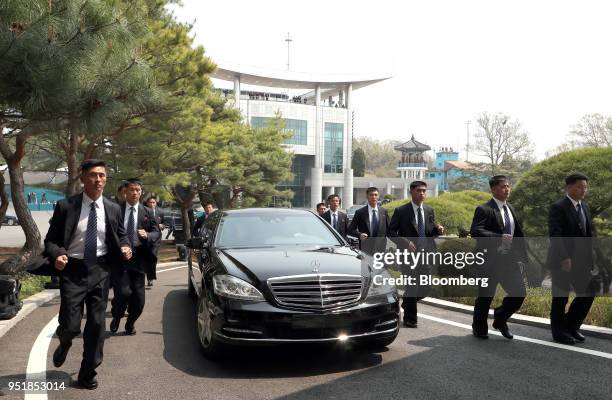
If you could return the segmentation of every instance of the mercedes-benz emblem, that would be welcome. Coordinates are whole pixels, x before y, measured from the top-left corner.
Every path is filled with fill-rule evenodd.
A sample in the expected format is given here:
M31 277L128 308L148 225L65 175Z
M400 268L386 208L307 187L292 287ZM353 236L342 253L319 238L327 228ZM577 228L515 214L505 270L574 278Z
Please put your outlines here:
M319 272L320 264L318 260L312 260L311 263L312 271L313 273L317 273Z

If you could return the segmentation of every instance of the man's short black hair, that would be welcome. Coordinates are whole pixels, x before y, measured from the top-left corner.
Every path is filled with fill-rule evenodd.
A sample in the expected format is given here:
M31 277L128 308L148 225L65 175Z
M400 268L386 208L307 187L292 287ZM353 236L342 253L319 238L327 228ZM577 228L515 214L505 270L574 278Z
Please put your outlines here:
M341 201L340 196L337 194L330 194L327 198L327 200L328 202L335 197L337 197L339 201Z
M80 167L82 173L83 173L94 167L102 167L106 168L106 164L103 160L95 159L89 159L83 161Z
M154 196L150 196L146 198L145 203L149 202L151 200L155 200L157 203L157 198Z
M505 175L495 175L489 179L489 184L490 188L492 188L496 186L505 181L510 182L509 178Z
M139 178L130 178L125 181L125 185L126 187L130 185L130 184L134 184L139 185L142 189L143 185Z
M123 189L127 187L128 183L126 180L122 180L120 184L117 189L118 193L119 192Z
M373 187L369 187L366 189L366 193L367 195L374 191L379 192L379 189L377 187L371 186Z
M321 206L325 206L324 207L327 205L323 202L321 202L316 205L316 209L317 209Z
M410 189L411 191L418 187L423 186L425 186L427 189L427 185L426 182L418 180L417 180L410 183Z
M581 173L573 173L567 176L566 175L565 181L566 185L571 185L577 182L578 181L583 180L588 182L588 177L585 175Z
M203 206L204 207L209 206L207 205L212 205L210 206L214 207L214 204L212 202L208 201L204 203Z

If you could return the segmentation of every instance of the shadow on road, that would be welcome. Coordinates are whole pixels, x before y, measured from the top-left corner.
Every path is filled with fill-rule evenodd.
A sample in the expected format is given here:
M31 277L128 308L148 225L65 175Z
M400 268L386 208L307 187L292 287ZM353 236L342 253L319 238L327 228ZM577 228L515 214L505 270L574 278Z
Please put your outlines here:
M196 308L194 300L188 297L187 289L170 291L164 301L163 314L164 358L174 367L193 376L243 379L310 376L362 369L380 365L383 359L380 354L359 350L318 345L297 345L277 347L238 347L230 353L225 360L213 362L206 359L201 353L196 325Z

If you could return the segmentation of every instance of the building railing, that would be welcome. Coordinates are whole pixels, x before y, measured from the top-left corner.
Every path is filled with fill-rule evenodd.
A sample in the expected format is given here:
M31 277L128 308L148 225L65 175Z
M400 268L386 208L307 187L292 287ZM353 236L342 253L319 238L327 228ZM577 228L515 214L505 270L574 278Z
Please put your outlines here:
M426 163L406 163L398 162L398 168L427 168Z

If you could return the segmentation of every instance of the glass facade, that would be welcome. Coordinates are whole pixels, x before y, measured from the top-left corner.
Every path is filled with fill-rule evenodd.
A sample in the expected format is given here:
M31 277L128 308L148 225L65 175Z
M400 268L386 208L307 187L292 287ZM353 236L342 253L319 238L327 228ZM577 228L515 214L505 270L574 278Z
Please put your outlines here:
M291 131L294 135L293 137L288 139L283 142L284 144L305 145L307 144L307 120L288 119L282 118L285 125L284 131ZM251 126L255 128L261 128L266 127L267 123L274 118L268 117L251 117Z
M334 123L326 122L324 129L324 173L343 173L343 136L344 124L340 123Z

